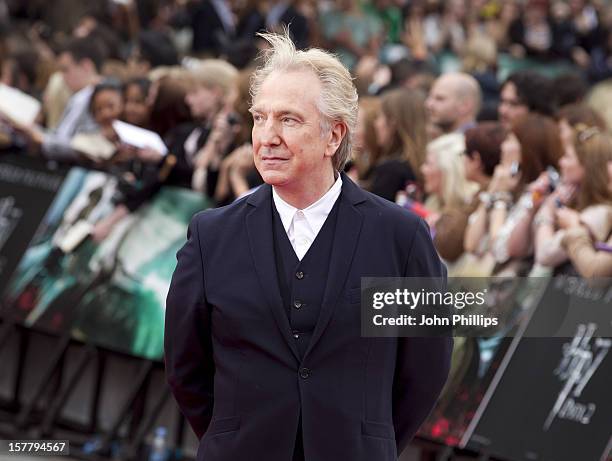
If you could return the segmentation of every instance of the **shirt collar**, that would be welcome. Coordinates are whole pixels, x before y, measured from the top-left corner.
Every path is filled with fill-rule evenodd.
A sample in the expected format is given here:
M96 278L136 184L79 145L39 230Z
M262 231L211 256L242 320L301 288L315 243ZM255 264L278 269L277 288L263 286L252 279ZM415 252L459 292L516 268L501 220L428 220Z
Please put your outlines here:
M340 174L329 190L319 199L305 209L301 210L310 226L314 229L320 229L331 211L336 201L340 194L342 186L342 179ZM280 216L284 228L287 233L292 223L293 218L298 209L289 204L279 196L274 187L272 187L272 193L275 206Z

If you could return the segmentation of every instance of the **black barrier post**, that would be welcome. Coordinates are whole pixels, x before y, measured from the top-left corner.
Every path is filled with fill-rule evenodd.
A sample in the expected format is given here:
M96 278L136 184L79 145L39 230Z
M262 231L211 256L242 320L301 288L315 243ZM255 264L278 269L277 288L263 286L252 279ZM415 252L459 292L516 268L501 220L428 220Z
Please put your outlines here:
M116 420L109 430L103 435L101 443L101 454L108 454L110 451L110 444L117 434L121 425L131 411L134 403L140 395L142 389L146 384L149 378L153 368L153 362L149 360L143 362L129 396L118 415Z
M22 387L22 383L25 370L25 357L26 357L29 345L29 336L25 329L21 328L19 331L19 342L17 362L17 367L13 384L12 406L17 409L21 408L20 395L20 390Z
M175 442L174 447L182 449L184 441L186 419L185 418L177 407L176 412L178 416L176 426Z
M62 359L70 343L70 335L66 334L60 338L60 342L49 362L49 366L43 375L39 385L35 391L32 399L22 409L17 416L16 421L16 427L19 429L23 429L27 425L30 414L34 409L36 404L42 395L48 384L62 362ZM20 385L23 366L23 357L20 357L20 369L16 381L16 385ZM17 394L15 398L19 398ZM18 387L16 391L18 394Z
M147 434L150 431L167 401L170 393L166 390L161 393L156 402L148 418L145 419L140 425L136 433L127 449L124 460L128 461L138 461L137 457L139 448Z
M141 423L145 413L147 397L149 391L150 383L150 379L143 383L139 393L132 406L131 413L131 417L129 421L129 428L127 434L130 440L135 436Z
M17 328L13 321L6 317L0 316L0 322L2 322L0 330L0 352L6 346L10 339L17 330ZM15 396L15 387L13 387L13 394L11 398L7 401L3 400L0 403L3 407L7 407L11 411L15 411L18 407L18 400ZM19 362L17 361L14 368L17 370L19 366ZM0 311L2 308L0 305ZM18 373L15 371L15 375Z
M78 383L89 363L92 356L96 354L96 349L90 345L86 345L85 351L77 363L76 368L63 387L58 396L53 402L51 406L46 413L41 426L41 436L45 437L51 435L52 431L52 427L57 417L67 400L71 392Z
M92 433L96 431L98 418L99 409L101 398L102 384L105 372L107 357L105 351L97 350L97 356L96 373L94 386L94 390L91 402L89 425L89 431Z
M2 326L0 330L0 350L3 348L10 338L15 331L15 324L11 321L6 318L0 318L2 321Z

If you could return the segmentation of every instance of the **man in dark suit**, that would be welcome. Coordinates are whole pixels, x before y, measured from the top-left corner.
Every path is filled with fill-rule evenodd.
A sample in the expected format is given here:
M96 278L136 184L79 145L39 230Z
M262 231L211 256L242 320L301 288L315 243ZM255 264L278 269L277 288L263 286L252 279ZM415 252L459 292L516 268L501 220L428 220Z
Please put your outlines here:
M186 245L181 249L167 300L165 351L167 379L178 404L200 440L198 461L267 461L392 461L408 443L436 401L448 374L452 344L451 338L361 338L360 311L360 278L364 276L395 276L446 277L446 272L435 251L425 222L401 208L360 189L341 170L349 155L357 111L357 94L347 70L332 56L320 50L296 51L289 37L269 34L264 37L272 44L265 63L256 73L253 83L253 145L255 164L266 184L228 207L203 211L192 220Z

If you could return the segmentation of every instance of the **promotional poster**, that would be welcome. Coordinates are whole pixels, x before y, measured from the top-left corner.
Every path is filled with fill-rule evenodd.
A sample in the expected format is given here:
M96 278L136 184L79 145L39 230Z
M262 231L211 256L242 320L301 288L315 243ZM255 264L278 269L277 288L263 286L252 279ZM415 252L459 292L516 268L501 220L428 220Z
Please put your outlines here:
M163 331L165 298L176 262L175 254L185 241L187 227L192 215L208 206L200 194L181 188L165 187L147 204L118 222L104 241L96 242L91 237L93 227L112 212L117 179L104 173L74 167L67 176L43 220L43 224L27 248L4 293L5 314L28 326L60 334L68 333L77 339L129 354L151 359L161 359L163 352Z

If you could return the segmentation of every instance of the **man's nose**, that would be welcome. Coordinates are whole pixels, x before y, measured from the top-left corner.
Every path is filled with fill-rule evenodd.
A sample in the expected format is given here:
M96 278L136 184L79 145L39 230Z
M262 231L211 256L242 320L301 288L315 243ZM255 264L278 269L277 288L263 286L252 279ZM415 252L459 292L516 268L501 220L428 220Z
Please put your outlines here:
M263 145L278 145L280 142L280 135L279 135L276 123L272 118L269 118L262 126L260 130L260 140Z

